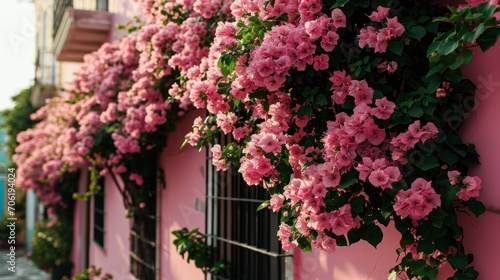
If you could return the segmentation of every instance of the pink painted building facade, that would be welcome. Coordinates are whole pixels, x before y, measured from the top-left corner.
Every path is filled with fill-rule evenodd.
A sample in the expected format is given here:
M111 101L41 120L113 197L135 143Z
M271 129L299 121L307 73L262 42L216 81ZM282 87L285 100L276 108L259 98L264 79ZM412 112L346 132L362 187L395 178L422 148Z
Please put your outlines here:
M207 216L211 208L216 207L207 203L207 184L213 181L214 175L207 164L207 154L205 150L199 151L189 146L180 148L184 140L184 136L191 128L194 118L205 113L202 111L192 111L178 121L176 131L168 135L166 147L160 156L160 165L164 172L165 188L158 187L157 234L155 242L157 253L155 266L157 279L205 279L205 275L191 263L189 264L176 252L171 232L185 227L190 229L199 227L202 232L207 231L216 218ZM485 54L478 54L474 61L467 69L468 75L478 86L476 109L467 119L463 134L466 140L476 144L482 163L470 173L479 176L483 179L483 191L480 198L487 206L487 212L479 218L462 215L461 221L465 229L465 246L475 257L474 265L480 273L480 279L498 279L497 265L500 265L500 245L496 239L500 230L500 188L496 187L496 170L500 163L500 131L496 127L500 114L496 101L500 102L500 69L496 66L500 58L500 45ZM97 244L94 239L92 227L94 223L94 208L93 199L88 202L78 201L75 208L73 252L74 273L80 272L86 267L93 265L102 268L103 272L112 274L115 279L134 279L130 273L130 221L125 218L125 210L120 195L111 178L106 176L105 183L104 212L104 245ZM350 247L338 248L337 252L329 255L323 252L303 253L296 249L291 256L280 256L286 259L281 265L286 279L305 280L320 280L327 279L344 280L387 279L387 272L396 263L399 233L390 227L384 230L384 240L376 249L363 241ZM132 16L139 13L137 6L132 0L122 1L109 1L109 11L114 14L114 23L125 22ZM79 185L79 190L84 191L88 185L87 174L83 173ZM447 269L443 267L438 278L444 280L448 276ZM109 39L118 38L120 33L114 28ZM235 227L230 221L226 226ZM268 234L273 235L271 229Z

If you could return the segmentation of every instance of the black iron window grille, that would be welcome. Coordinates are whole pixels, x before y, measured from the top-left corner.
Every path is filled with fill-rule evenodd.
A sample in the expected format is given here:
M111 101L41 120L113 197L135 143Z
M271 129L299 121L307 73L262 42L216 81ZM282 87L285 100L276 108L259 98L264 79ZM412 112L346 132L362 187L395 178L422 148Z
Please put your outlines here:
M208 160L207 193L207 240L209 244L216 247L220 257L229 264L230 276L221 276L209 275L208 279L269 280L276 280L285 279L285 259L292 256L282 251L281 246L276 236L279 225L279 215L266 210L257 211L258 206L270 197L266 190L260 187L248 186L235 168L222 172L217 172L209 156ZM229 136L220 136L219 143L223 145L230 140Z
M158 279L157 274L157 247L156 243L157 235L157 204L158 206L157 197L156 167L153 163L149 170L154 172L151 174L144 176L144 183L141 187L141 190L146 192L146 207L147 213L143 213L132 218L130 237L130 272L136 279L143 280L149 280Z
M104 222L105 208L105 189L104 178L101 178L97 184L102 188L98 193L94 194L93 200L94 204L93 213L94 218L93 221L93 241L97 244L102 248L104 248L104 238L105 232L104 228L105 226Z

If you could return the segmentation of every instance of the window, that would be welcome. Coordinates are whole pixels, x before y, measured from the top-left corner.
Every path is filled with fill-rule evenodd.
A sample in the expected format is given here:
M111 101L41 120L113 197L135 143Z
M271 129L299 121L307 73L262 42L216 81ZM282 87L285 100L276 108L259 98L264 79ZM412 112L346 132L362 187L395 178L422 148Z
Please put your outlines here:
M96 10L99 11L108 11L108 0L97 0L96 6Z
M143 280L150 280L157 279L157 248L156 244L157 230L157 188L156 175L157 169L155 164L148 164L144 170L144 185L139 189L145 192L147 213L132 219L132 225L130 233L130 272L136 279Z
M105 186L104 179L105 178L101 177L97 185L101 186L101 191L95 194L93 199L94 203L94 207L93 214L94 218L93 223L93 238L94 242L98 244L100 247L104 248L104 220L105 198L104 200Z
M207 201L208 210L207 217L207 239L209 243L217 248L220 257L229 263L231 275L227 278L212 275L210 279L267 280L274 280L285 279L285 260L291 256L283 252L276 236L279 225L279 215L266 210L260 211L256 210L261 203L269 198L267 191L260 187L248 186L235 168L229 170L225 172L217 172L209 160L208 166ZM230 139L225 136L219 139L221 144Z

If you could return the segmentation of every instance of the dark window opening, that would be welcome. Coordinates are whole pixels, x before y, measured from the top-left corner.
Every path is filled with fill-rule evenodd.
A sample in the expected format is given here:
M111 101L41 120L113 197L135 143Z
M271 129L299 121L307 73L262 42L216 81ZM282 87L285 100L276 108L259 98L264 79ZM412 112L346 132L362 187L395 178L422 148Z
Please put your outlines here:
M224 172L217 172L209 157L207 164L208 168L207 199L208 210L207 217L207 239L210 244L216 247L220 257L230 265L230 276L218 276L212 275L207 279L270 280L285 279L285 258L291 256L284 253L276 236L279 225L279 215L266 210L257 211L258 206L270 197L265 188L254 186L248 186L234 167ZM222 145L231 139L227 136L221 136L218 143Z
M104 178L100 178L98 184L101 188L100 192L95 194L93 199L94 203L93 216L94 216L93 227L93 238L94 242L98 244L102 248L104 248L104 236L105 232L104 228L105 226L104 221L105 199L104 201L105 193L105 187Z
M149 280L156 279L157 263L156 265L157 251L156 245L157 229L156 213L157 209L157 199L156 164L147 165L144 175L144 183L139 190L145 192L146 202L146 208L147 212L133 218L130 234L130 272L136 279L143 280Z

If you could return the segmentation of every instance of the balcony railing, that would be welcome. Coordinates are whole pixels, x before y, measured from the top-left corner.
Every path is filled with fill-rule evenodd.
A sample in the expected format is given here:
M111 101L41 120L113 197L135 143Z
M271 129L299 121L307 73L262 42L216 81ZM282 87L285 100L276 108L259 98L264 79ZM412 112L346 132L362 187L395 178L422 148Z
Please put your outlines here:
M108 0L55 0L54 7L53 35L54 37L54 52L58 60L63 61L82 61L84 55L98 49L108 39L112 24L112 14L108 13Z

